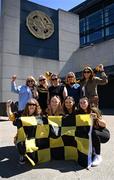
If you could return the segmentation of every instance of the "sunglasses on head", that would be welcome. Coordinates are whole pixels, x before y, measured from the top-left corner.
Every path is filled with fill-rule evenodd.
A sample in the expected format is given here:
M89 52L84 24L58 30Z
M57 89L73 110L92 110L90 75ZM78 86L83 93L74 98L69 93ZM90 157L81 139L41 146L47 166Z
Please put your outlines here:
M32 103L28 103L28 106L38 106L36 104Z
M88 74L92 72L88 71L84 71L84 73L88 73Z
M38 81L45 81L47 79L41 79Z

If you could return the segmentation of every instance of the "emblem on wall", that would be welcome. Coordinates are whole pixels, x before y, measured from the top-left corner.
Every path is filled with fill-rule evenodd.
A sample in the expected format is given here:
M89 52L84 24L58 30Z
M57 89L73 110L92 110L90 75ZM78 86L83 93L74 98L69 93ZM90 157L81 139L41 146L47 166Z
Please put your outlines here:
M30 32L36 37L42 39L46 39L48 38L53 34L54 30L54 25L50 17L44 13L40 11L36 10L37 11L33 11L27 16L26 23L26 24Z

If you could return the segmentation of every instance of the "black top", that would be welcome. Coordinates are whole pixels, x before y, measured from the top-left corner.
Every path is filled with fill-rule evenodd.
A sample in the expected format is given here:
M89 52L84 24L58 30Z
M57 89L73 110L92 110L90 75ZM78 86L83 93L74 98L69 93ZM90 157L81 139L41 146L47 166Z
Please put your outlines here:
M38 91L39 96L38 99L39 104L42 110L45 110L47 107L47 99L48 93L48 89L41 85L39 85L37 89Z
M78 83L74 83L71 85L66 84L67 92L68 92L68 96L74 97L73 98L75 102L76 107L78 105L81 93L80 86Z
M60 97L62 103L64 99L63 94L64 89L64 85L59 85L57 86L50 86L49 89L49 94L50 100L54 95L55 97L55 95Z

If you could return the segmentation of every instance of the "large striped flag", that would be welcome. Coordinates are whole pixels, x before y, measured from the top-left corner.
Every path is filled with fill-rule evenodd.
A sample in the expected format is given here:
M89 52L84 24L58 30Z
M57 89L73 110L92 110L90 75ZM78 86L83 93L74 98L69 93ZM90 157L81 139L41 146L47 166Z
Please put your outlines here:
M76 115L56 116L52 116L44 117L40 116L34 117L33 116L27 117L20 117L22 118L16 120L17 126L17 146L20 154L25 155L32 164L33 165L34 165L41 162L46 162L52 160L52 159L57 160L73 160L77 161L80 165L84 167L88 167L91 163L92 147L91 139L91 135L92 127L91 118L89 114L82 115L80 114L81 115Z

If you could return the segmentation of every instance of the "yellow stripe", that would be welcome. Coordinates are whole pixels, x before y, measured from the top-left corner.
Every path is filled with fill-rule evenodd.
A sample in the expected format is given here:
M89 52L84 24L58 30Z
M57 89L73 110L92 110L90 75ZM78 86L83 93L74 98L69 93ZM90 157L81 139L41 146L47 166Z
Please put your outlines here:
M75 147L69 146L65 146L64 148L65 160L76 160L77 162L78 156L77 148Z
M33 166L35 166L35 164L33 160L26 154L25 156L29 161L32 165Z
M20 142L25 140L26 139L26 135L24 131L23 127L22 127L18 129L17 132L17 142Z
M37 122L36 117L32 116L27 116L29 117L21 117L22 125L25 126L33 126L37 125Z
M61 137L55 139L51 138L50 139L50 148L61 147L65 146L64 145L63 141Z
M62 116L48 116L49 125L51 122L58 124L58 126L61 126L62 118Z
M47 124L45 125L37 125L37 127L35 137L37 139L44 138L48 138L49 134L49 125Z
M25 142L26 147L26 151L27 153L31 153L38 150L38 147L36 147L35 140L36 139L28 139L30 140L26 139Z
M77 149L81 152L87 155L88 155L89 149L89 140L87 139L76 137L75 138L77 142Z
M90 114L78 114L80 115L76 115L76 126L91 126L92 124L91 118Z
M62 127L61 132L61 136L66 135L71 136L75 136L76 127L74 126L69 126L67 127Z
M38 156L38 160L40 163L47 162L51 160L51 157L50 148L48 148L46 149L38 150L38 154L37 152Z

